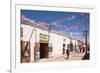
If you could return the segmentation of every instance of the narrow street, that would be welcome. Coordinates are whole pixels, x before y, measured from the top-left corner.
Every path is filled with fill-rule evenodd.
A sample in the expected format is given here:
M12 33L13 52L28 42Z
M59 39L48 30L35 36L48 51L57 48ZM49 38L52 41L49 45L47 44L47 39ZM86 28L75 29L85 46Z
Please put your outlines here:
M86 53L78 53L70 52L69 59L66 59L67 55L66 54L62 55L53 56L47 59L40 59L39 62L48 62L61 61L65 61L78 60L82 60L82 59L85 54Z

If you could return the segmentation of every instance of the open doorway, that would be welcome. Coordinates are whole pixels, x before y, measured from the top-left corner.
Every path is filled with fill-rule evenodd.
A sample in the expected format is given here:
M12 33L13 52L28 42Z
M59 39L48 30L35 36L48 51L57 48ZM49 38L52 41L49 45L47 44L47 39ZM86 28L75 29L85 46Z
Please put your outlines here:
M40 43L40 59L44 58L48 58L48 43Z

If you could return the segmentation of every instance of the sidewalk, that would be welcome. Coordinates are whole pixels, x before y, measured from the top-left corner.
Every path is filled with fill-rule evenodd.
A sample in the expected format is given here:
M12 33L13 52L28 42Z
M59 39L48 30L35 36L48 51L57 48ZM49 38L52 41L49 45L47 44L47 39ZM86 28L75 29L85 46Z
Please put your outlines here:
M48 62L61 61L65 61L78 60L82 60L82 59L85 54L86 53L78 53L80 54L76 53L76 55L74 52L70 52L69 59L66 59L66 54L63 55L59 55L53 56L49 58L40 59L39 62Z
M68 60L82 60L82 59L85 54L86 53L76 53L76 54L72 52L71 52Z

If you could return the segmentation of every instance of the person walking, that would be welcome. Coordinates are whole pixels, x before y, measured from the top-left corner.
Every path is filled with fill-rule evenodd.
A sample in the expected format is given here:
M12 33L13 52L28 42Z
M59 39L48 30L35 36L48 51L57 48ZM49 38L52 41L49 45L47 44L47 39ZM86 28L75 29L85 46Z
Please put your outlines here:
M69 59L69 57L70 51L67 47L66 52L67 58L65 59Z

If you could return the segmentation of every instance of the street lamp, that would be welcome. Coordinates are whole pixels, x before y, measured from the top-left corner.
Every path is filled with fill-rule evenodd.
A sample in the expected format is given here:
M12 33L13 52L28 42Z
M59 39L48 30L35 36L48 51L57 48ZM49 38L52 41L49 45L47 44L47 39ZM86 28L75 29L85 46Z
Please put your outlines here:
M88 31L84 31L83 34L83 36L85 37L85 41L86 51L86 55L88 50L87 43L87 37Z
M72 33L70 33L70 51L73 51L73 47L72 38Z

